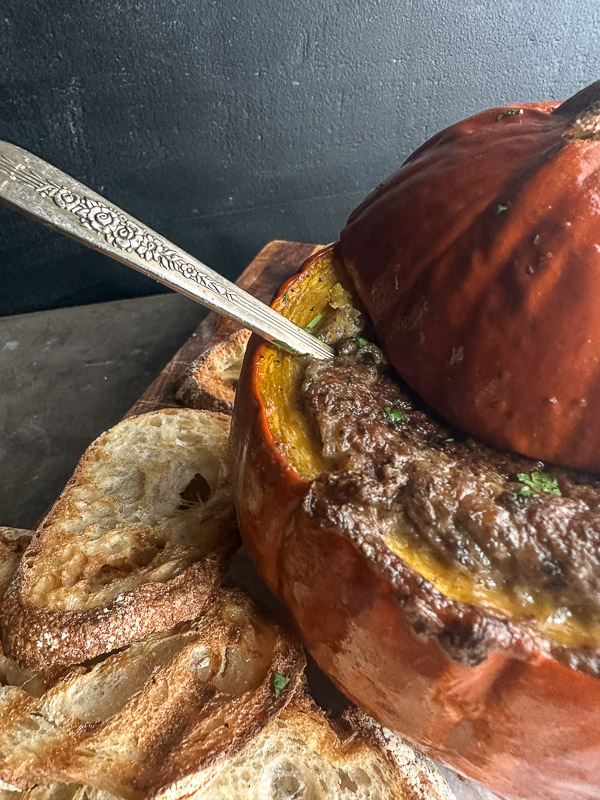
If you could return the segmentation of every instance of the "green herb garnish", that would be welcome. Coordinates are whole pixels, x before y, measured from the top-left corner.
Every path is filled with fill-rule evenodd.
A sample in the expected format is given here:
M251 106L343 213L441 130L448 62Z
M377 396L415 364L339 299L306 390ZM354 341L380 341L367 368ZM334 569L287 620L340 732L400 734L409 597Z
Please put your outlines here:
M522 113L522 109L514 109L510 108L512 109L507 109L499 114L497 118L497 121L501 121L504 117L509 116L520 114Z
M280 347L288 352L295 352L295 351L282 341L273 338L272 343Z
M288 294L286 291L283 295L283 298L282 298L284 302L288 302L289 298Z
M519 493L523 495L531 494L531 488L558 496L562 496L556 477L547 473L534 471L528 474L526 473L518 473L517 478L521 483L525 484Z
M449 437L444 440L445 442L450 443L455 441L454 437Z
M402 412L391 407L387 406L384 410L387 417L389 421L393 423L397 423L405 421L406 417Z
M357 340L360 348L363 348L369 344L371 343L366 339L362 337L357 337Z
M540 239L539 233L538 235L537 233L533 240L533 244L536 245L539 243Z
M507 211L511 205L507 204L499 204L501 203L497 204L497 213L501 213Z
M515 495L519 496L529 496L533 494L532 490L529 486L525 485L524 484L516 493L515 491Z
M278 672L274 672L272 680L274 694L277 699L290 681L290 678L285 676Z
M304 330L308 332L312 331L316 326L322 320L323 316L323 314L318 314L307 324Z

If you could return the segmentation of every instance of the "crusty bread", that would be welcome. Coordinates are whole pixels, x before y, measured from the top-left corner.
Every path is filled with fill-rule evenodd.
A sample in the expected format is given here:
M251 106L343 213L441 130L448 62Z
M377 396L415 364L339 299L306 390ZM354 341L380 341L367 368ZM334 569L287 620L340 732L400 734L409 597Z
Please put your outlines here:
M303 676L305 661L301 645L293 633L257 610L242 589L221 589L212 593L200 616L130 643L123 649L74 666L51 686L0 652L0 800L140 800L144 798L214 800L290 800L309 797L318 800L450 800L455 797L430 760L416 752L355 709L346 713L343 722L330 722L306 692ZM41 528L22 564L53 555L52 538L62 535L68 548L77 535L80 553L93 530L105 535L127 534L132 494L126 491L132 467L126 458L116 461L109 437L100 453L88 450L75 476ZM167 480L173 488L166 501L158 491L154 501L161 513L140 502L140 517L146 524L154 512L157 527L187 512L178 506L195 504L179 497L181 486L199 471L221 491L219 467L190 465L172 453L172 431L166 430L164 450L173 472L161 468L145 437L147 423L161 432L177 418L177 434L195 442L198 418L181 426L181 411L135 419L143 430L134 468L150 470L158 482ZM32 533L0 528L0 601L15 569L20 577L19 559L31 543ZM120 515L114 513L106 483L110 469L119 479ZM72 617L55 616L52 637L61 641L61 624L76 625ZM62 615L73 610L64 600L70 586L53 585L64 605L54 612ZM136 579L124 589L135 594L141 585ZM176 470L186 470L186 481L176 481ZM211 421L215 415L191 412ZM83 605L83 611L94 611L95 605ZM62 576L70 565L64 557ZM82 507L88 498L93 507ZM139 466L145 455L149 463Z
M9 584L26 548L30 543L32 538L33 532L28 530L5 527L0 527L0 598L3 597Z
M0 800L117 800L113 795L77 785L53 784L46 786L37 786L29 790L22 791L10 787L0 780ZM25 550L31 541L34 532L21 529L0 527L0 600L1 600ZM41 695L45 688L38 676L19 666L14 660L5 657L0 646L0 688L0 694L5 694L15 687L22 693Z
M33 532L24 530L4 527L0 527L0 601L1 601L25 550L31 541ZM42 693L45 685L36 673L20 665L14 660L5 655L0 644L0 687L7 686L21 686L30 694L38 695Z
M295 798L310 798L316 800L453 800L454 796L433 763L427 757L417 753L398 738L355 709L345 715L346 727L332 726L324 714L309 697L299 691L273 722L221 771L208 788L195 795L195 800L291 800Z
M71 784L56 783L44 786L37 786L31 789L25 791L5 789L0 789L0 800L119 800L116 796L108 792L91 788L92 787Z
M177 398L184 406L200 409L205 409L231 414L246 347L251 331L242 329L231 334L228 338L209 349L193 362L186 371L177 390Z
M48 671L63 665L79 663L200 614L218 586L226 564L226 555L236 546L235 517L227 475L226 446L230 419L224 415L188 409L166 409L125 420L98 438L84 454L74 474L38 530L6 594L3 609L3 640L6 652L34 669Z
M455 800L455 796L432 761L408 746L397 737L354 708L344 716L345 726L329 722L324 714L299 687L288 703L238 754L225 763L214 779L202 788L185 795L196 800L299 800L304 797L313 800ZM0 800L117 800L116 795L87 786L54 784L20 792L0 792Z
M0 800L116 800L147 797L174 798L193 797L199 800L290 800L303 797L315 800L451 800L454 796L432 763L355 709L345 714L344 726L330 722L305 692L301 675L305 663L298 640L259 613L240 590L229 591L197 622L180 624L174 631L154 635L87 667L78 666L40 698L31 697L19 686L0 688L0 785ZM0 596L31 534L0 531ZM277 675L290 679L281 689L276 686Z
M14 687L0 696L0 777L5 783L24 789L57 781L85 784L127 798L184 798L210 781L226 763L256 737L292 696L300 680L305 664L301 644L281 628L260 615L243 592L228 590L197 621L183 623L169 633L154 634L86 668L78 666L38 699ZM274 677L277 673L290 679L282 692L275 691Z

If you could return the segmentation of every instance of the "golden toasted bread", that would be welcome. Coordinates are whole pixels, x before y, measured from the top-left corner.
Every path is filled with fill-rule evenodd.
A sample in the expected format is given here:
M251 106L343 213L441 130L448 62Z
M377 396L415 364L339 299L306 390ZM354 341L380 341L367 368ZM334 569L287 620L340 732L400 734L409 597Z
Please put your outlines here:
M317 800L453 800L454 796L433 764L354 708L341 721L330 721L307 694L303 677L305 661L301 646L293 633L259 613L243 590L219 590L199 618L132 642L122 650L75 666L48 688L35 674L0 654L0 800L141 800L147 798L214 800L288 800L307 796ZM89 536L90 521L106 520L111 491L97 491L112 468L117 478L122 519L108 531L115 536L126 525L133 498L122 489L132 479L123 461L116 462L108 441L108 453L100 453L94 474L84 460L63 496L64 506L53 518L54 508L40 530L55 534ZM9 582L32 538L29 532L0 529L0 600ZM176 471L190 468L186 460L171 461L172 472L163 473L153 462L145 467L180 490ZM179 506L194 508L194 499L184 490L172 517L186 512ZM160 529L167 505L163 502L156 523ZM203 465L202 472L210 486L211 468ZM193 490L201 492L203 483L197 478ZM79 511L90 493L90 506ZM146 439L143 453L152 452ZM65 632L56 626L54 638ZM154 415L138 419L143 425ZM161 431L166 420L156 420Z
M195 796L196 800L291 800L295 798L310 798L314 800L449 800L454 800L454 795L433 763L356 709L344 714L345 725L331 724L321 709L300 690L268 727L222 770L209 787Z
M8 789L0 789L0 800L119 800L116 796L108 792L101 790L97 790L90 787L73 784L56 783L44 786L37 786L31 789L23 791Z
M4 595L25 550L30 543L33 535L31 531L4 527L0 527L0 602ZM13 659L6 656L0 644L0 688L6 686L16 686L23 687L27 692L38 695L44 691L44 684L40 678L35 672L20 665Z
M37 786L29 790L22 791L5 783L0 779L0 800L117 800L113 795L78 785L52 784L45 786ZM0 600L1 600L25 550L31 541L34 532L21 529L0 527ZM5 657L0 646L0 696L12 693L11 689L15 688L21 692L40 696L45 688L40 678L29 670L22 668L13 660Z
M237 386L247 343L251 334L250 330L242 329L233 333L227 338L205 352L188 367L177 390L177 399L186 407L216 411L231 414Z
M355 709L345 713L343 723L331 722L307 695L301 675L305 661L295 636L259 614L241 590L225 591L201 621L181 624L172 632L154 635L96 663L75 668L40 698L29 697L25 686L6 686L0 692L0 786L0 800L115 800L146 797L182 798L192 796L198 800L259 800L266 796L278 800L309 796L317 800L359 800L376 797L381 800L450 800L454 797L432 763ZM31 534L0 529L0 596Z
M30 543L33 535L32 531L21 529L0 526L0 597L3 596L9 584L25 550Z
M248 745L291 698L303 674L304 657L300 644L285 631L258 613L249 599L238 590L226 591L199 620L183 623L168 633L154 634L88 667L77 667L37 699L16 688L4 693L0 706L0 777L5 783L23 789L54 782L78 783L109 791L123 798L186 797L213 779L226 762Z
M235 515L230 495L226 455L229 420L225 415L188 409L166 409L125 420L98 438L87 450L68 484L38 530L6 594L2 611L3 642L7 653L34 669L46 671L87 660L120 647L153 632L168 629L179 622L197 617L212 598L226 566L226 556L236 546Z

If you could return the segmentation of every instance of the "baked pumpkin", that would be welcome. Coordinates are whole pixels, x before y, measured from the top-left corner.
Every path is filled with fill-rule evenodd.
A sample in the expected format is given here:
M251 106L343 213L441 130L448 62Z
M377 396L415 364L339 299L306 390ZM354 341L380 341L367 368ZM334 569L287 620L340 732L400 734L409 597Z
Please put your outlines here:
M354 211L341 235L341 253L361 299L374 322L387 357L407 382L429 403L452 422L495 446L575 468L600 470L600 106L600 83L594 84L559 106L551 103L490 109L460 122L430 139L390 178Z
M527 427L516 421L500 451L461 431L483 436L480 426L469 426L458 401L455 415L436 402L441 418L425 403L456 390L467 410L473 406L468 380L484 373L488 363L517 380L519 363L510 350L518 346L533 386L521 385L526 415L537 397L536 375L547 376L543 352L552 338L540 344L539 327L549 314L540 292L558 290L556 273L534 291L510 259L548 236L557 255L562 238L550 209L536 216L532 186L559 162L550 187L563 180L562 148L578 151L586 195L594 161L579 95L554 111L556 104L493 109L435 137L353 214L340 242L311 258L279 291L272 306L301 326L335 343L348 358L322 362L293 356L252 336L244 363L234 409L231 438L233 490L243 541L266 582L290 609L313 656L347 696L380 721L443 762L505 796L532 800L593 799L600 791L600 480L527 458ZM574 425L546 416L553 460L563 460ZM511 422L512 383L500 381L488 408ZM428 169L430 185L449 194L445 181L457 180L456 221L425 187ZM577 289L566 273L577 260L565 243L560 256L569 303ZM443 350L463 347L453 359L466 384L447 379ZM499 233L489 221L528 207L529 226L514 219ZM531 358L513 326L520 315L530 320ZM502 164L520 164L523 187L502 180ZM401 376L382 369L369 316L387 356ZM498 166L485 163L485 139L495 146ZM585 295L579 324L592 326L592 313ZM592 257L581 226L576 253ZM567 116L572 133L556 142L557 119L565 130ZM413 377L423 374L434 389L428 396ZM479 158L471 170L466 154L470 141ZM398 187L405 180L415 213ZM448 223L448 239L440 243L437 229ZM437 254L439 272L427 256L427 245ZM480 196L470 186L479 168ZM491 333L478 310L486 304ZM460 154L470 178L453 163ZM556 394L557 405L564 410L567 394ZM543 142L536 162L531 142ZM467 299L468 312L461 316L460 295ZM498 337L504 313L507 337ZM579 339L568 340L575 359ZM567 326L567 310L554 324ZM499 283L483 275L484 263ZM529 314L528 295L539 316ZM586 370L572 369L570 382ZM489 248L482 245L489 224ZM515 191L500 202L508 185ZM513 143L503 126L513 127ZM543 215L548 227L535 224Z

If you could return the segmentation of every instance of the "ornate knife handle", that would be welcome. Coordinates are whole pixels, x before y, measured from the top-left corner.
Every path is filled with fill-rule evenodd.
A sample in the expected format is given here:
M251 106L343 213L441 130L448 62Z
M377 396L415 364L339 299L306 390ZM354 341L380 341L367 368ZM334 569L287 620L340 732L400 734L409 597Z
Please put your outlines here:
M9 143L0 141L0 200L33 218L149 276L220 314L232 319L268 340L292 352L311 355L318 358L329 358L334 354L330 347L235 285L94 192L38 157Z

